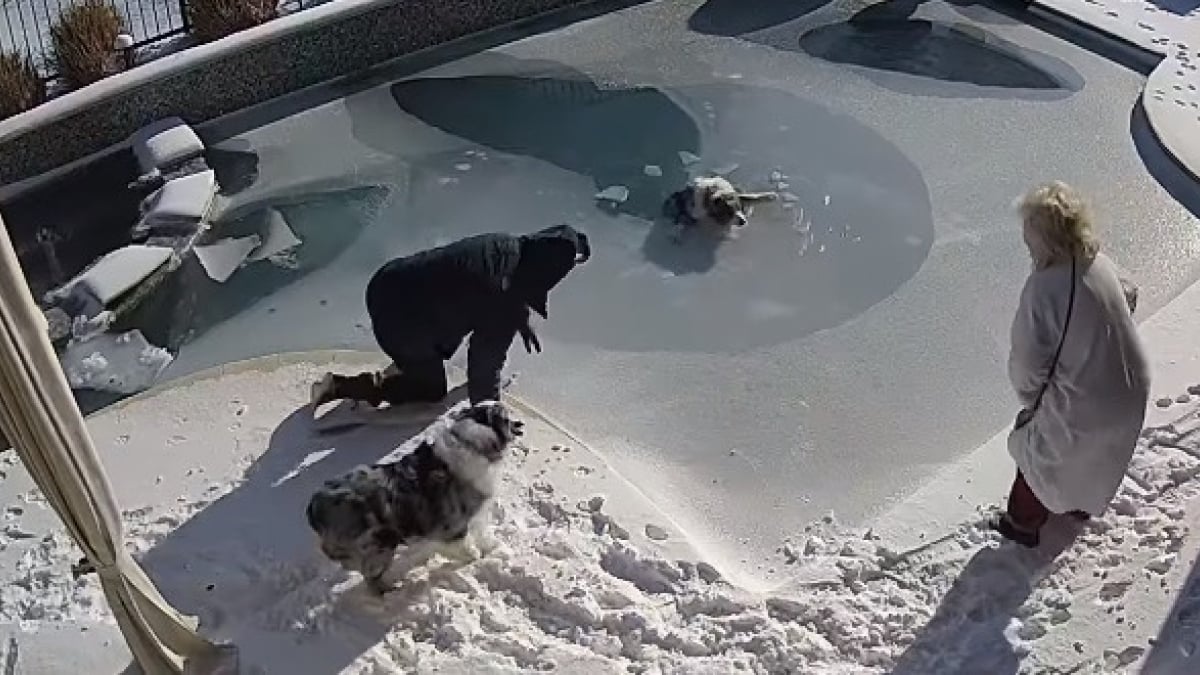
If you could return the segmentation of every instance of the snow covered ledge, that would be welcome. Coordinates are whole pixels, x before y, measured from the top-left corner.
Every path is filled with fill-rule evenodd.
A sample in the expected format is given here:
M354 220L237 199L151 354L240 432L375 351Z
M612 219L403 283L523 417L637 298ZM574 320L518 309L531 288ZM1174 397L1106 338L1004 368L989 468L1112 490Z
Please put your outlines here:
M1083 25L1130 45L1145 54L1163 58L1150 73L1141 97L1147 120L1158 141L1175 160L1195 178L1200 179L1200 50L1200 6L1191 1L1167 2L1160 0L1034 0L1033 4L1052 14Z
M1149 75L1142 96L1142 103L1148 123L1162 146L1195 180L1200 180L1200 44L1189 45L1180 42ZM1196 29L1196 42L1200 42L1200 29ZM1200 21L1200 15L1195 20Z

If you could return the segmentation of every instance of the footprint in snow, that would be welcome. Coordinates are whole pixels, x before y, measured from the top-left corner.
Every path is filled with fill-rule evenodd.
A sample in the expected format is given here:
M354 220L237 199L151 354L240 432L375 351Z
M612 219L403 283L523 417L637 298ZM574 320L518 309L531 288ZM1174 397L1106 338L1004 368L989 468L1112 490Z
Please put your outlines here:
M1109 582L1103 584L1099 592L1099 596L1101 600L1110 602L1122 598L1128 591L1132 581Z

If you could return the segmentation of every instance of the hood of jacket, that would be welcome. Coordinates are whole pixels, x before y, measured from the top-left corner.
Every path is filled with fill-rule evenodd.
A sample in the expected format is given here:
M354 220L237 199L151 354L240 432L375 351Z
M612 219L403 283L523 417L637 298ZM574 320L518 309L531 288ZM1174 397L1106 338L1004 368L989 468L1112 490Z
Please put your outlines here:
M588 236L568 225L558 225L519 237L519 257L512 279L513 289L519 293L529 307L544 318L548 315L547 304L549 291L562 281L574 267L587 261L591 253Z

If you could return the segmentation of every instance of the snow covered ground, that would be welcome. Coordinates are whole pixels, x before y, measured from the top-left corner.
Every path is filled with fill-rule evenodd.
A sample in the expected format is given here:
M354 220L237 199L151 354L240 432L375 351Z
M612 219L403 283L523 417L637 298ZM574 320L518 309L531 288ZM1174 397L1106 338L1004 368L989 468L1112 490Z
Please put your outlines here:
M341 432L318 433L304 404L306 384L327 368L354 370L372 357L321 354L267 359L199 375L96 415L89 423L123 505L131 544L171 601L199 617L207 634L239 643L245 673L523 672L610 673L1041 673L1140 672L1171 675L1196 672L1200 634L1200 538L1200 358L1192 340L1200 321L1200 286L1194 286L1143 325L1155 362L1156 394L1127 479L1108 514L1086 526L1054 521L1041 549L1030 551L1002 543L984 525L1012 470L1000 449L986 447L930 481L928 487L869 527L845 528L832 514L776 542L764 564L774 580L732 575L708 563L704 542L690 537L610 467L602 453L518 402L529 433L512 455L490 526L501 545L472 564L437 561L380 601L318 554L302 519L303 504L320 480L390 452L425 424L387 419ZM122 666L124 653L94 577L73 582L67 572L79 555L10 454L4 463L0 619L24 673L62 673L71 661Z
M786 581L765 585L746 578L728 582L706 560L702 549L609 467L602 456L529 408L517 408L529 425L527 438L512 454L490 525L500 545L473 564L436 561L382 600L367 595L355 581L319 555L302 519L303 503L322 479L389 452L425 424L387 420L341 432L317 433L304 402L305 385L331 364L328 355L262 361L204 375L115 407L89 422L123 505L131 545L173 603L200 618L206 633L241 645L243 673L527 672L604 673L983 673L1118 672L1148 661L1152 673L1196 672L1191 657L1200 638L1200 581L1185 581L1200 544L1192 534L1200 519L1200 387L1178 387L1181 381L1200 382L1198 359L1177 361L1169 384L1180 389L1157 403L1113 510L1088 526L1055 522L1042 549L1032 552L1001 543L984 525L989 506L919 504L963 515L947 528L923 527L915 547L880 528L845 528L832 515L777 543L768 561ZM80 556L10 454L4 461L0 618L21 673L61 673L70 658L120 665L123 652L94 576L73 582L67 570ZM1200 322L1200 288L1150 330L1166 334ZM47 661L46 648L61 648L70 633L79 635L73 649ZM342 355L333 366L350 370L366 360ZM983 491L997 495L1005 477L992 475Z

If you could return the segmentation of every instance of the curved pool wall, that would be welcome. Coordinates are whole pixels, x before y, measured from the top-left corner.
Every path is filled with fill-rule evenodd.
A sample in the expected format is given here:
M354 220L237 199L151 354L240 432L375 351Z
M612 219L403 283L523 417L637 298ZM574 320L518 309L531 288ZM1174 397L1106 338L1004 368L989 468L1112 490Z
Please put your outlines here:
M218 41L184 50L69 93L25 113L0 121L0 184L14 184L123 143L132 132L150 122L173 115L198 124L319 83L355 74L383 62L490 30L505 29L505 39L513 39L512 31L536 32L634 3L638 0L358 0L337 0L237 33Z

